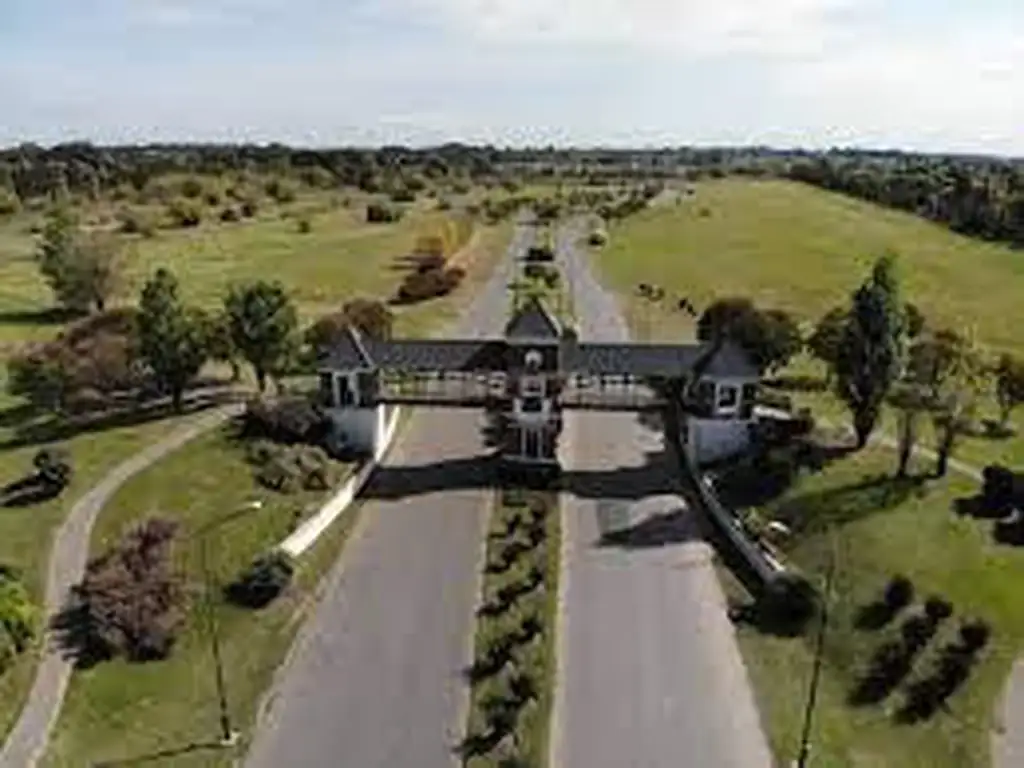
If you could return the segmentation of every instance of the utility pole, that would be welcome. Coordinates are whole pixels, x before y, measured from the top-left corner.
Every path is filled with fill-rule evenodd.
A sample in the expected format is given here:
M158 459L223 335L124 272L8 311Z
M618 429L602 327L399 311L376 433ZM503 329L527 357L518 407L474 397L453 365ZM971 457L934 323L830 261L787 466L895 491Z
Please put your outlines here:
M807 768L811 748L810 737L820 678L825 640L829 615L832 583L837 561L835 542L833 539L831 556L825 582L824 593L821 599L821 618L815 645L815 651L810 684L801 737L800 747L796 764L797 768Z

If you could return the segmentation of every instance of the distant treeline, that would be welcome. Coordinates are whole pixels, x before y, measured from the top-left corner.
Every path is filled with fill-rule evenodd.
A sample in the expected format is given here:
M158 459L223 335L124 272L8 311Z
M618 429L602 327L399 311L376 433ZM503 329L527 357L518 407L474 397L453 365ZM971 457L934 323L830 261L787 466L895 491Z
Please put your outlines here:
M0 192L24 200L53 195L60 191L95 197L115 188L143 190L150 180L170 173L199 174L249 173L295 176L315 187L353 186L369 192L404 190L415 192L432 183L459 185L486 183L511 185L525 181L562 179L597 184L655 179L718 177L737 174L788 178L904 210L947 224L956 231L989 239L1024 243L1024 160L962 155L925 155L892 150L872 151L837 149L822 152L756 147L689 147L643 150L621 149L509 149L453 143L424 149L403 147L315 149L294 148L278 144L248 145L165 144L140 146L95 146L88 143L69 143L48 148L27 144L0 151Z

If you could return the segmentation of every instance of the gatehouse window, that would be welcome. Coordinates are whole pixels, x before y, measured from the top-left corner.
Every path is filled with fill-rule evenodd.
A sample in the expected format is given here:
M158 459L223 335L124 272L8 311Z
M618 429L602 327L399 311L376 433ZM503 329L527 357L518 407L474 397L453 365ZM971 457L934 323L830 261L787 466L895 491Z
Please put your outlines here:
M527 458L539 458L540 446L539 436L536 430L529 429L524 431L524 456Z
M739 403L739 386L731 384L719 384L717 390L716 409L718 413L724 415L733 414L738 411Z

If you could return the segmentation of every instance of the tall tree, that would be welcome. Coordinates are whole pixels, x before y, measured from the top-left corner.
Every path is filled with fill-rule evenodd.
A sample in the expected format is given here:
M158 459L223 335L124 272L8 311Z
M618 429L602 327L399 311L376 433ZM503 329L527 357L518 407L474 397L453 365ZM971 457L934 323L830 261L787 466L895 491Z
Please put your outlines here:
M973 423L978 404L987 386L988 369L972 335L964 335L958 344L952 346L948 372L933 397L931 411L938 439L935 475L943 478L948 470L948 463L953 454L958 438L969 430Z
M1009 427L1010 418L1013 410L1024 402L1024 360L1007 354L1001 357L996 369L996 395L1000 410L1000 422L1003 427Z
M905 354L906 319L904 305L901 300L895 257L887 254L876 261L871 276L854 294L849 319L844 328L836 364L838 393L851 411L858 449L864 447L876 425L886 398L903 369Z
M77 220L69 207L63 204L55 207L48 217L36 255L37 264L62 307L76 312L103 311L119 284L121 265L121 250L119 242L111 236L103 233L85 234L79 231Z
M278 282L257 281L249 284L232 287L225 301L225 308L230 327L232 340L241 355L253 366L260 392L265 392L267 376L281 373L293 361L296 349L297 313L284 287Z
M168 269L159 269L144 286L140 301L138 318L140 354L153 371L159 385L171 394L174 410L181 410L184 390L200 371L208 356L208 323L204 315L197 310L186 307L180 299L177 279Z

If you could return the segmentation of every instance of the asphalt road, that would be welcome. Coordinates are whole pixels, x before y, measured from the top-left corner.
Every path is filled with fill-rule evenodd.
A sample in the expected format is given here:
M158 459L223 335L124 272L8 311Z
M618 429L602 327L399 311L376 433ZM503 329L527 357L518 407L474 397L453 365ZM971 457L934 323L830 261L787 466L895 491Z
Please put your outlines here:
M720 588L710 562L710 548L700 539L694 514L684 507L663 452L661 436L630 414L575 413L568 416L562 451L571 487L564 500L563 583L559 641L560 679L556 694L552 742L552 768L758 768L772 764ZM564 239L560 255L573 290L581 340L627 340L628 333L614 297L600 287L583 256ZM601 545L601 533L624 527L630 532L617 545ZM601 473L582 487L573 489L574 472Z
M464 735L468 690L461 673L471 661L471 644L490 494L481 490L445 490L445 485L480 487L481 415L473 411L421 410L415 417L364 493L367 498L359 525L324 588L317 609L303 630L268 699L245 765L251 768L449 768L457 763L453 751ZM507 284L511 274L511 257L502 264L452 331L464 336L498 334L507 314ZM519 231L510 249L510 257L520 252L527 234Z

